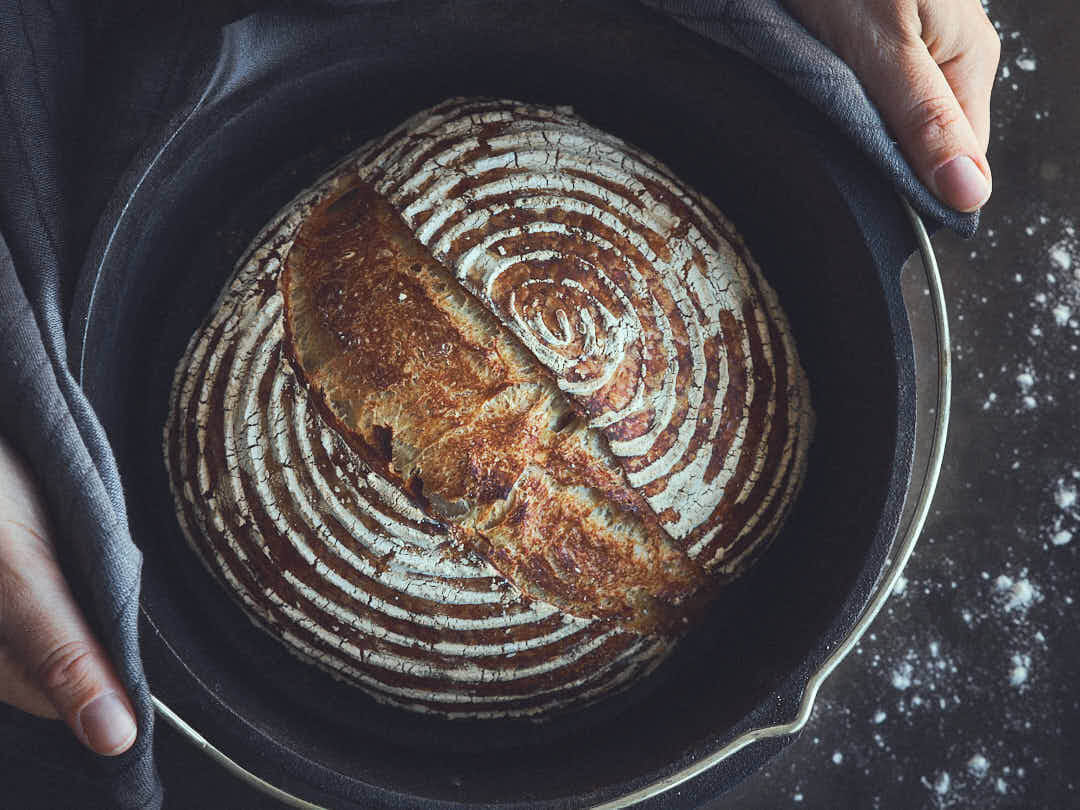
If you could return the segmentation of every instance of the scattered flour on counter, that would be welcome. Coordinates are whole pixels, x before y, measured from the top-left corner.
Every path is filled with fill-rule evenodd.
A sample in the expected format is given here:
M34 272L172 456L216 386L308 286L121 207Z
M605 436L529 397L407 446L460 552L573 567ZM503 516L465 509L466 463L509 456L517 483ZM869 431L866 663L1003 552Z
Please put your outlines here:
M1080 367L1080 242L1071 216L1060 214L1052 218L1041 214L1023 230L1046 246L1033 249L1034 263L1025 265L1026 272L1015 272L1012 278L1030 294L1027 311L1007 312L1007 318L1014 323L1022 342L1016 345L1015 366L1005 362L1001 368L1003 374L1014 368L1010 379L1015 385L1013 397L1000 395L1002 382L980 370L977 375L978 380L986 380L989 389L981 409L989 412L1005 404L1017 415L1037 415L1046 407L1055 408L1056 389L1075 381ZM968 315L959 305L955 316L958 322ZM962 353L955 356L957 360L965 359ZM985 296L979 296L976 300L982 302Z
M982 4L998 33L1002 46L1000 62L995 84L995 114L992 125L1000 140L1005 140L1008 136L1009 124L1019 116L1031 116L1038 120L1046 118L1051 111L1040 109L1034 109L1023 91L1028 84L1036 79L1039 65L1038 55L1025 34L1018 30L1013 30L1009 24L992 10L987 2L983 0Z
M1080 470L1073 470L1070 475L1058 478L1053 485L1051 497L1056 509L1043 536L1048 536L1052 547L1057 548L1070 544L1080 527L1080 493L1077 488L1080 484Z

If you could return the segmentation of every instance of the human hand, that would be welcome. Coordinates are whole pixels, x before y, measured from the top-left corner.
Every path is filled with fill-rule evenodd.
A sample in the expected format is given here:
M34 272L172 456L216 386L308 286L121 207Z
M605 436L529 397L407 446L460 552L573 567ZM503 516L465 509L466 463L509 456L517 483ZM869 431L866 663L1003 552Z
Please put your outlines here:
M985 155L989 140L989 102L1000 54L1000 41L979 0L783 0L796 18L851 66L899 143L901 150L924 184L949 207L966 212L980 208L991 194L991 172Z
M0 435L0 700L39 717L63 719L83 744L99 754L116 755L131 747L137 731L132 708L102 646L98 643L76 603L57 562L50 539L48 522L32 474L16 451Z

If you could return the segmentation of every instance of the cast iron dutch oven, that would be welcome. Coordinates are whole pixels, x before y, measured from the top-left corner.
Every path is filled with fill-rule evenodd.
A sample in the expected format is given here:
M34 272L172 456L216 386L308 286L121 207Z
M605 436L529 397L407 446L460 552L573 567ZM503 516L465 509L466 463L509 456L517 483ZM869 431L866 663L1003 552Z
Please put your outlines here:
M870 164L815 111L753 65L637 4L596 0L453 1L365 5L347 15L259 16L225 30L219 59L197 105L144 154L98 232L96 251L83 274L70 330L74 365L109 434L124 478L133 534L144 553L142 607L145 662L153 694L235 763L299 797L332 807L429 807L439 803L574 807L642 799L658 806L689 806L720 792L773 756L791 737L769 737L721 758L715 755L748 732L793 721L806 689L877 592L908 488L915 421L915 380L911 333L900 290L900 268L917 243L902 204ZM187 341L209 310L244 247L272 214L343 154L422 108L454 95L486 95L573 106L587 121L643 147L716 202L740 229L788 312L807 372L818 420L805 487L783 533L755 569L723 592L704 623L657 674L631 692L584 712L543 723L516 721L461 722L421 717L383 706L294 657L255 627L195 559L176 523L160 447L171 377Z

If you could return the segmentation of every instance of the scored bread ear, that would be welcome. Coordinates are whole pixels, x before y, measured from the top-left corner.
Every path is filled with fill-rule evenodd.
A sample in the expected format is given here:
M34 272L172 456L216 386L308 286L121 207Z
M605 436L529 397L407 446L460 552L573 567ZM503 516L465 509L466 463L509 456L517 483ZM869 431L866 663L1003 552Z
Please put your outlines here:
M482 554L526 595L545 601L574 616L611 619L639 632L679 632L705 580L699 566L667 536L647 501L625 481L625 474L605 445L580 420L555 430L571 407L554 379L513 335L426 250L391 205L368 184L354 178L317 206L299 228L278 284L283 292L287 345L298 370L330 419L371 467L401 487L428 516L446 524L459 541Z

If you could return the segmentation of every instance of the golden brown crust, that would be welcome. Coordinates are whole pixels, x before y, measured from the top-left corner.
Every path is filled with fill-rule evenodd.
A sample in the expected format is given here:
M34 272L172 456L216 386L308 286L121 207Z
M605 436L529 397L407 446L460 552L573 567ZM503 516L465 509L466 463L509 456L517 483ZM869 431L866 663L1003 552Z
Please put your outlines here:
M622 471L597 436L578 420L550 375L419 243L394 209L369 186L354 177L314 209L299 229L279 282L284 295L287 344L304 379L365 461L402 487L429 516L446 524L458 539L479 552L526 593L576 616L614 619L641 632L682 630L682 618L704 581L699 567L669 540L643 496L627 485Z

